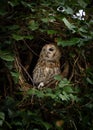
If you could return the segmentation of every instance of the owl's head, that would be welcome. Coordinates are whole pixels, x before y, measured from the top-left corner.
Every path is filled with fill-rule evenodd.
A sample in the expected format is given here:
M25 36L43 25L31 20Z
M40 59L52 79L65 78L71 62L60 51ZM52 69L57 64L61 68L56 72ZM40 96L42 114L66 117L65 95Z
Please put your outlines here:
M42 58L48 61L59 61L60 57L61 57L61 53L59 49L56 45L52 44L46 44L42 49L40 54L40 58Z

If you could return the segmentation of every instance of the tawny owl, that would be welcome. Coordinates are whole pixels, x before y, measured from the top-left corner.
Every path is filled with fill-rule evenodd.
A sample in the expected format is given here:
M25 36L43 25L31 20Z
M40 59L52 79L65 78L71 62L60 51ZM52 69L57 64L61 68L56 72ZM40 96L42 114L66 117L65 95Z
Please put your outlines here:
M59 75L61 73L60 66L60 60L61 54L59 49L56 45L52 44L46 44L42 49L40 55L40 56L33 72L33 81L35 85L39 87L44 86L53 80L54 80L54 76L57 75Z

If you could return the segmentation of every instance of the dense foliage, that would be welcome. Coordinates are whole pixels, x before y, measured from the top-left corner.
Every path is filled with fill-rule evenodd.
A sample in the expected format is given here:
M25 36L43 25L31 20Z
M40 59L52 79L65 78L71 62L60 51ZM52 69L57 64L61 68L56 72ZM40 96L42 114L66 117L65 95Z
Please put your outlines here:
M0 5L0 76L0 130L11 130L9 129L18 130L80 130L93 130L93 72L93 9L92 11L93 5L92 0L53 0L1 0ZM62 63L62 69L63 71L65 62L70 65L67 68L68 72L65 77L62 78L58 76L54 78L57 79L59 83L55 88L45 88L39 90L33 87L32 80L32 72L38 58L38 55L43 45L51 42L55 42L61 48L62 52L61 65ZM25 82L25 87L31 85L29 90L25 92L21 91L23 84L19 81ZM82 15L78 14L80 10L83 10ZM16 64L19 62L21 64Z

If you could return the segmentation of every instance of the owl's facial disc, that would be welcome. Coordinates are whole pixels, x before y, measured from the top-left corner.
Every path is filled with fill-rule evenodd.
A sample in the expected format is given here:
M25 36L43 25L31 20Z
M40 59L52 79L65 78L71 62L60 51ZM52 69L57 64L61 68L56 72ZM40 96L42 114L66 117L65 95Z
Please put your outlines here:
M58 48L56 48L58 47L52 44L46 44L42 49L42 50L40 54L40 58L42 58L46 60L47 61L59 61L60 57L60 53Z

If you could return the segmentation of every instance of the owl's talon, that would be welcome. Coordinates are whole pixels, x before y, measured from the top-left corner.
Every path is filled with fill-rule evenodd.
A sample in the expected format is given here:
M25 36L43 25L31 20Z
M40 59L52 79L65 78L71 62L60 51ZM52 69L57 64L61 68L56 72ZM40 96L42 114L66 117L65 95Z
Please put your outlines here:
M44 83L42 82L38 85L38 89L43 87L44 85Z

